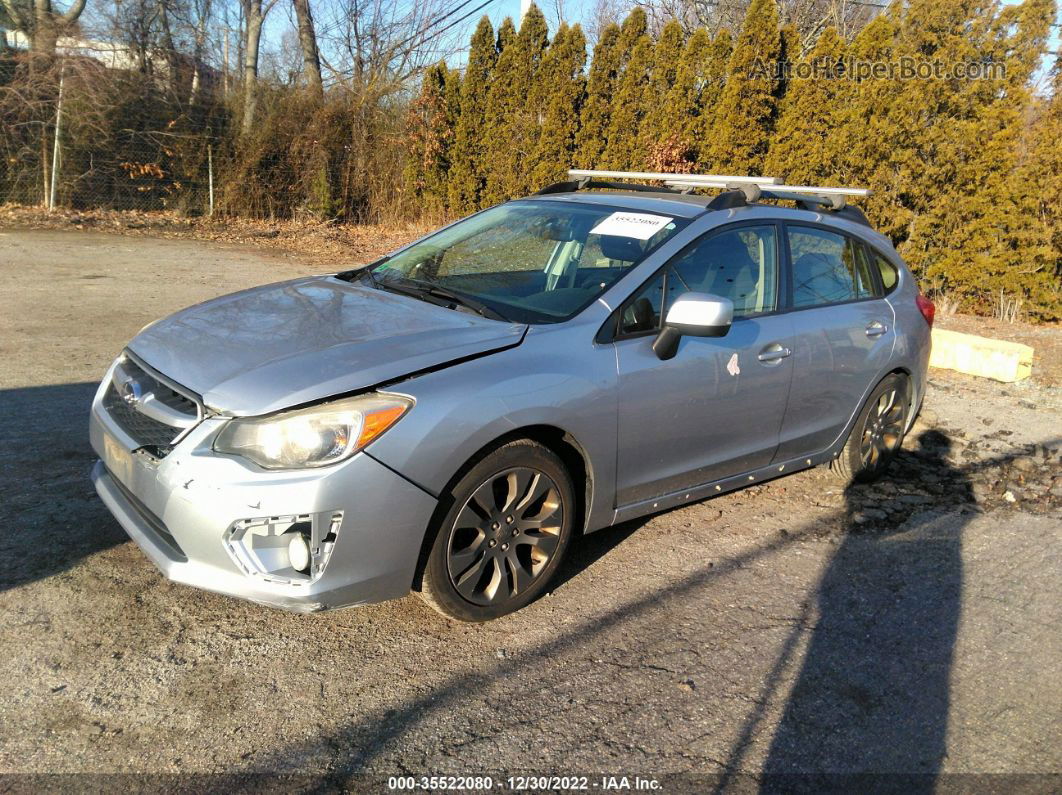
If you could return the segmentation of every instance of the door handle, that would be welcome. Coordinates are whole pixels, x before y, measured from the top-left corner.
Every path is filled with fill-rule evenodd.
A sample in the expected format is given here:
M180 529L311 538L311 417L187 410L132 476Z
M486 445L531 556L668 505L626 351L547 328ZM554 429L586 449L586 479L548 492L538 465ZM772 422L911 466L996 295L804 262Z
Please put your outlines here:
M871 337L877 337L885 334L888 330L888 326L878 320L868 324L865 330L866 336Z
M768 346L761 351L758 355L758 361L765 363L774 363L790 356L793 352L788 348L775 343Z

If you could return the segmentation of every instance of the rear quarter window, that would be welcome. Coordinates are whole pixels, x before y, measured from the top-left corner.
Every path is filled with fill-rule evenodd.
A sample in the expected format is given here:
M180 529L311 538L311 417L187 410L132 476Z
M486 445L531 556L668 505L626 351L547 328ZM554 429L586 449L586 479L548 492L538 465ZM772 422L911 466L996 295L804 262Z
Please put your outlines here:
M875 251L871 250L871 255L874 262L875 266L879 271L883 289L886 294L892 291L895 287L898 281L898 269L889 261Z

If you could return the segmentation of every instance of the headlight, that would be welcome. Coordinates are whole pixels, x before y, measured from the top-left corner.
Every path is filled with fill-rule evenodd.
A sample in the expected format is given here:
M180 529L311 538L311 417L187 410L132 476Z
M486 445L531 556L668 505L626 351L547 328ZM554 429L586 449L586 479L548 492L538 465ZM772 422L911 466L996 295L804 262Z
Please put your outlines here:
M414 404L410 398L384 393L372 393L262 417L232 419L222 429L213 445L214 451L242 456L267 469L290 469L325 466L346 459L364 447L394 424Z

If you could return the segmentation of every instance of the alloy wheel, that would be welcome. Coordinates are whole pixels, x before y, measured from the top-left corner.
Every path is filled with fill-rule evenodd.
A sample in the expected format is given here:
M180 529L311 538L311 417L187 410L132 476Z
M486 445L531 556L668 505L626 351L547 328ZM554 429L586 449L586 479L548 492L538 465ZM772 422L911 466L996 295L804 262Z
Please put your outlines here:
M447 569L453 585L465 600L479 605L497 605L526 592L538 579L557 550L564 521L564 506L558 485L543 472L527 467L516 467L494 475L478 487L459 512L450 532L447 553Z
M862 433L860 448L861 461L864 468L873 469L877 467L884 457L893 453L898 449L902 441L904 418L904 402L895 388L882 393L867 416Z

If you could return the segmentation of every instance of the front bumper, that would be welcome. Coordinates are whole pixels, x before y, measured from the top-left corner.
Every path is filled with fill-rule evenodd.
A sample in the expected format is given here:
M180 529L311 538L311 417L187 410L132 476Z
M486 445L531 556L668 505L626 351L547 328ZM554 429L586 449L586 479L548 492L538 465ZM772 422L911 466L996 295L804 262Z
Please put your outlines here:
M410 589L425 532L437 500L363 452L342 463L321 469L292 472L268 472L238 458L213 454L210 443L225 420L206 419L197 426L161 460L136 449L136 443L107 415L97 394L90 419L90 439L99 459L91 475L98 494L124 529L167 578L177 582L289 610L311 612L402 597ZM291 515L332 516L343 514L328 561L319 577L305 582L284 582L246 569L232 554L225 538L236 523Z

